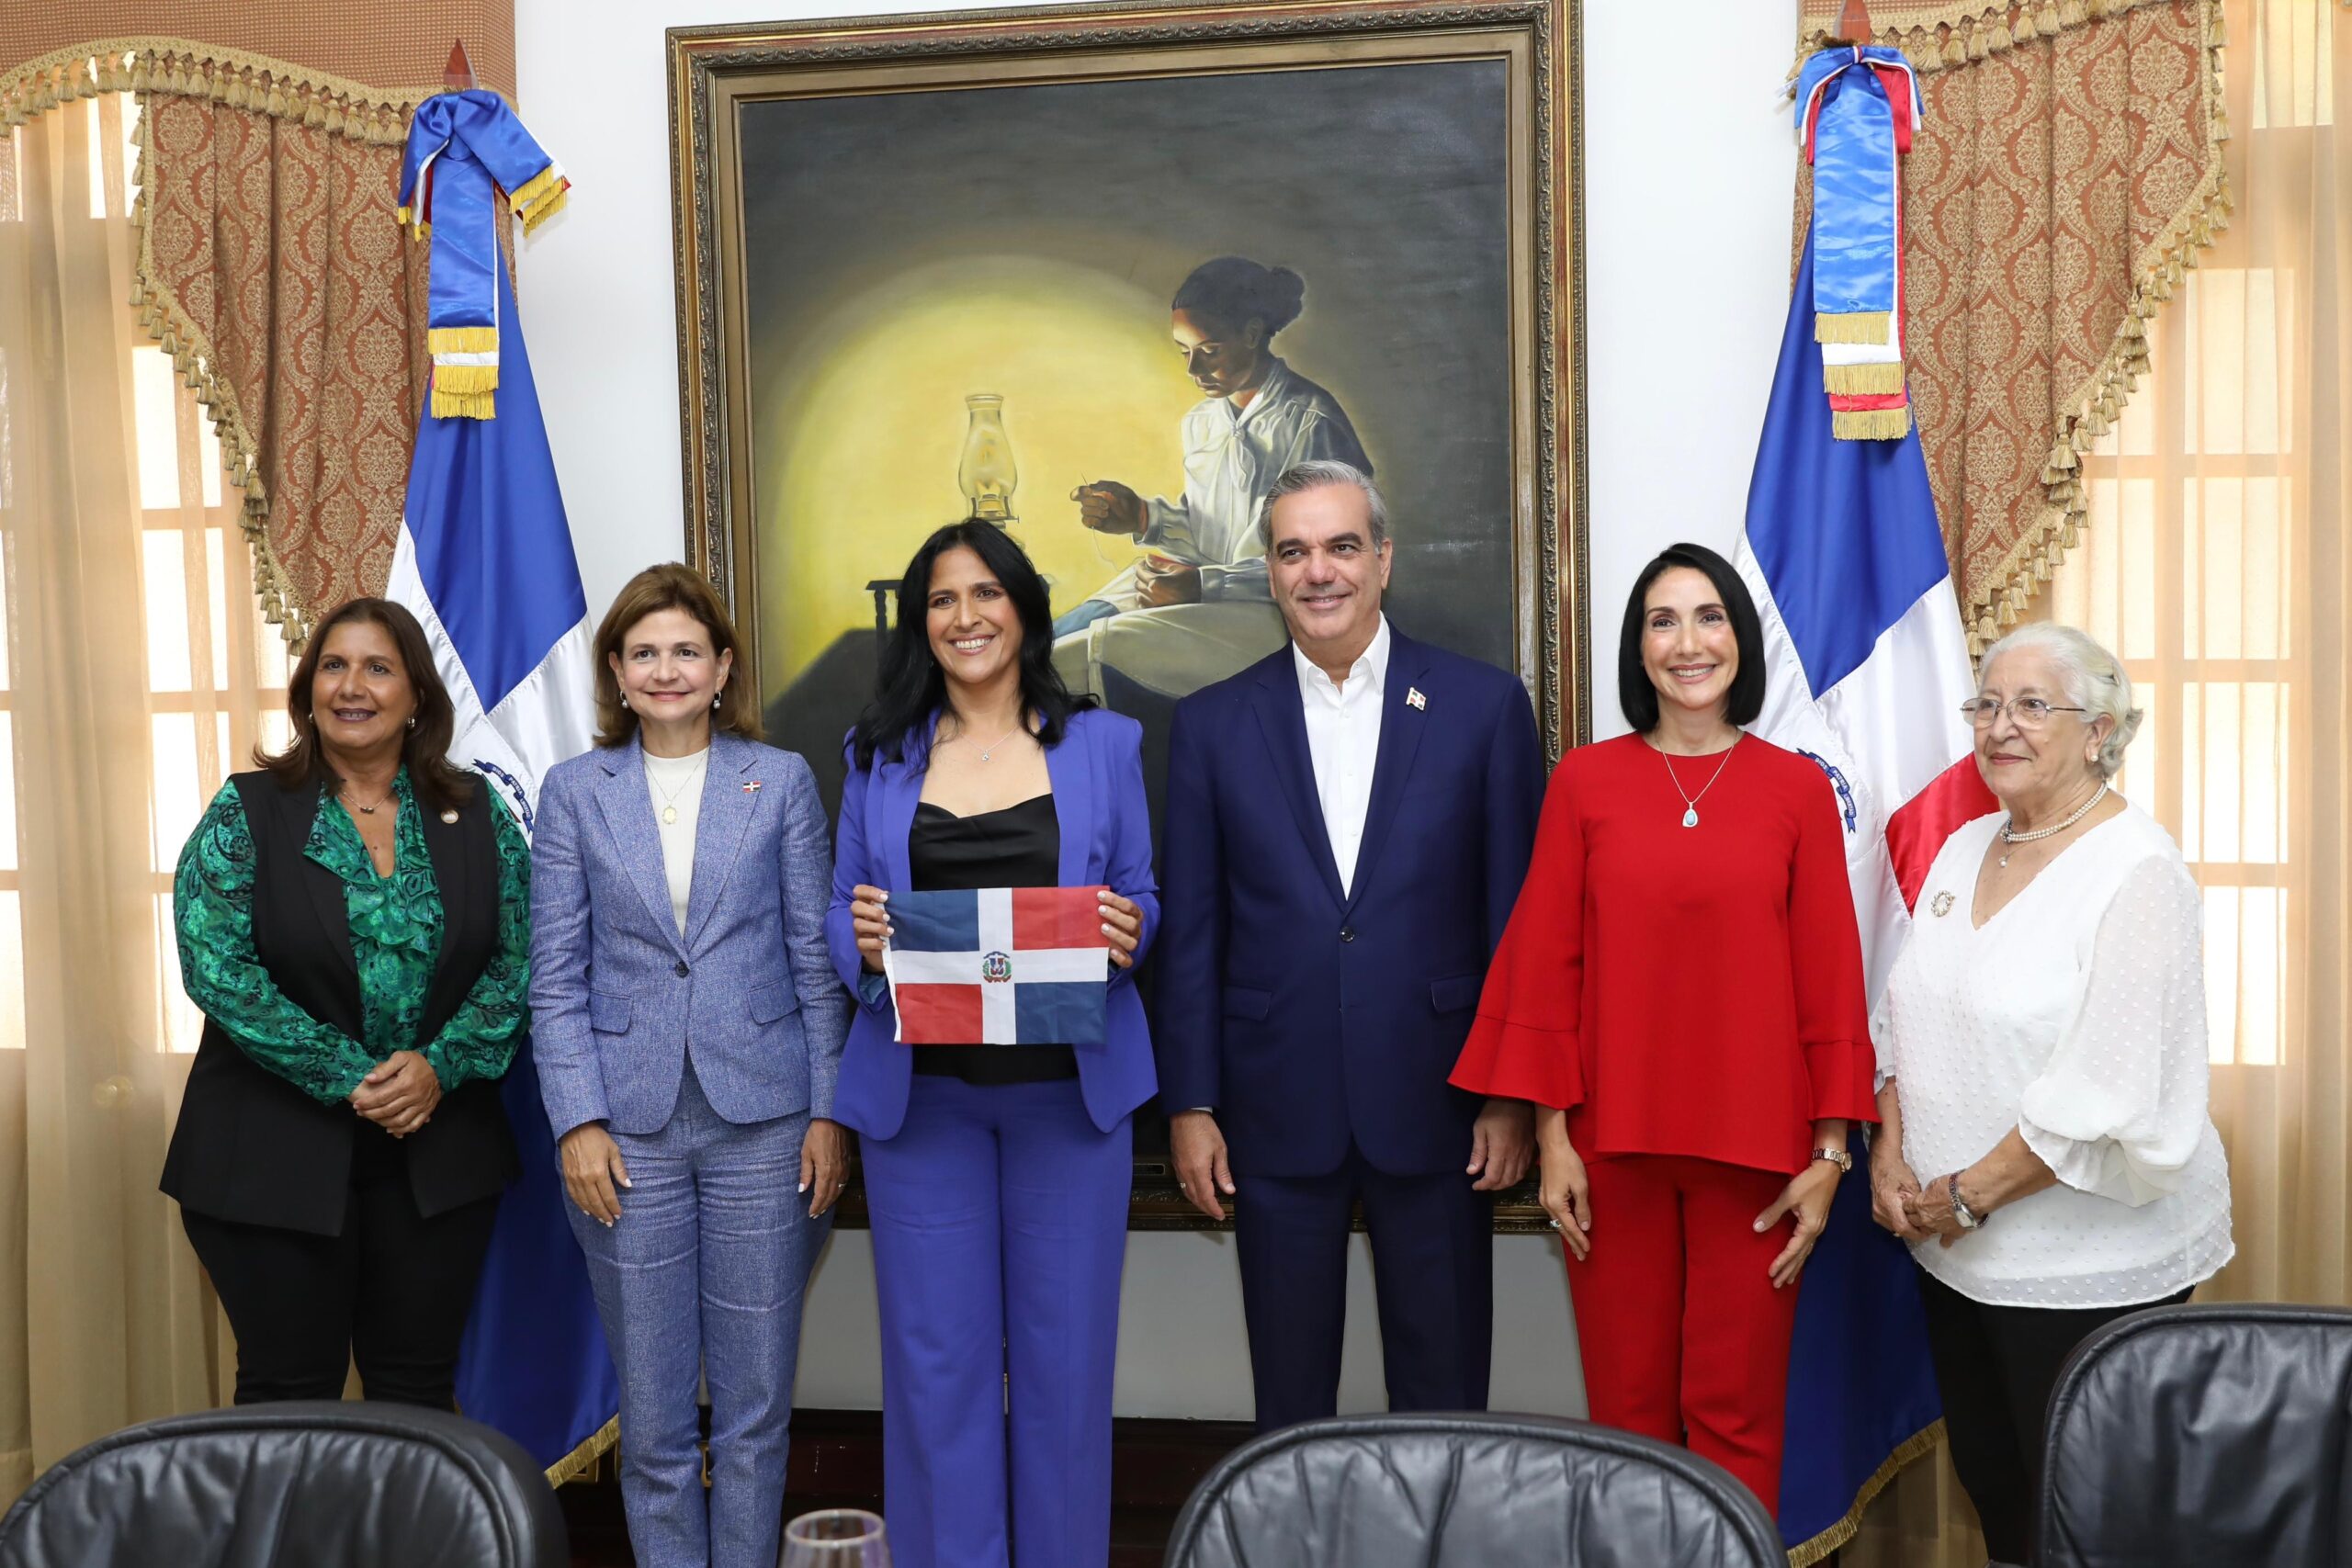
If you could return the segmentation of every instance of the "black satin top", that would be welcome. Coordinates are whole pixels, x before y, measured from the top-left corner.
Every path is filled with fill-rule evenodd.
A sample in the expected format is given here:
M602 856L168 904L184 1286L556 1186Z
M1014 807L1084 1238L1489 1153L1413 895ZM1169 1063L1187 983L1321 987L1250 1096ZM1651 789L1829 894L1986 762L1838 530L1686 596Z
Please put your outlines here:
M932 803L919 803L909 839L910 871L913 891L968 890L994 887L1052 886L1059 885L1059 829L1052 795L1045 794L1000 810L961 818ZM958 1077L969 1084L989 1086L1075 1078L1078 1072L1073 1048L1065 1044L1008 1045L917 1046L913 1062L914 1071Z

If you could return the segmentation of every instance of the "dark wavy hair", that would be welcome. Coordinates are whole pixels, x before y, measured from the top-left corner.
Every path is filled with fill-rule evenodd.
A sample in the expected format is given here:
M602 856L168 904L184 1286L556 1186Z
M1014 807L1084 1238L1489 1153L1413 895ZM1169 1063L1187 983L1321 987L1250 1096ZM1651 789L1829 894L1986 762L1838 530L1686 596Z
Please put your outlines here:
M288 708L294 738L283 750L273 754L257 747L253 760L271 773L281 789L293 790L319 781L327 795L338 795L343 782L325 755L311 709L317 670L332 631L347 622L368 622L382 627L392 638L416 700L415 726L404 733L401 756L419 800L435 811L462 806L473 796L475 777L447 762L455 730L455 706L437 671L428 639L413 614L401 604L382 598L363 597L348 601L327 615L312 630L288 683Z
M1646 593L1666 571L1683 567L1708 576L1731 621L1736 643L1738 666L1726 696L1725 720L1736 726L1750 725L1760 713L1767 689L1766 659L1760 618L1749 591L1729 561L1710 548L1690 543L1677 543L1661 551L1640 573L1627 602L1621 637L1618 688L1622 712L1634 730L1646 734L1660 723L1659 698L1643 660Z
M969 519L939 528L923 542L909 564L899 589L897 619L884 651L875 696L859 718L853 738L854 764L863 771L878 758L921 764L928 753L931 720L945 703L945 677L931 649L927 621L933 570L940 555L959 547L971 549L1008 594L1023 626L1018 666L1024 706L1040 720L1035 738L1046 748L1059 743L1071 714L1095 705L1091 697L1071 695L1052 664L1053 635L1048 587L1017 541L994 524Z
M1189 274L1172 298L1170 309L1202 316L1238 331L1253 320L1261 323L1268 340L1300 316L1306 287L1301 276L1288 267L1269 267L1245 257L1227 255L1204 262Z

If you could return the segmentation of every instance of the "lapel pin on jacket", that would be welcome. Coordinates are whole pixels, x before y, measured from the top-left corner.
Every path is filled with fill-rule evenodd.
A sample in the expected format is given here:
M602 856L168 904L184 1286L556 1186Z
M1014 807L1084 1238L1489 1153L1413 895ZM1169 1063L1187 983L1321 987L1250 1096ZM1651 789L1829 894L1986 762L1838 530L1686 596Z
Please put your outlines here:
M745 783L741 787L744 794L755 794L762 788L762 781L752 780Z
M1417 710L1424 710L1426 706L1426 697L1417 687L1409 687L1405 700L1408 705Z
M440 813L440 818L444 824L454 825L459 820L459 814L455 808L447 808Z

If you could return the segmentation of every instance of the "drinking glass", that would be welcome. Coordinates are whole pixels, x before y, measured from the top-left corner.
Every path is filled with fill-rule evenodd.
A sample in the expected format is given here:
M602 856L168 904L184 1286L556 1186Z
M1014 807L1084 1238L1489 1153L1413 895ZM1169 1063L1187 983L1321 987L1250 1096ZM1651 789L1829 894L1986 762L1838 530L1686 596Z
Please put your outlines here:
M882 1518L870 1512L854 1509L836 1509L810 1513L791 1521L786 1528L779 1568L890 1568L891 1559Z

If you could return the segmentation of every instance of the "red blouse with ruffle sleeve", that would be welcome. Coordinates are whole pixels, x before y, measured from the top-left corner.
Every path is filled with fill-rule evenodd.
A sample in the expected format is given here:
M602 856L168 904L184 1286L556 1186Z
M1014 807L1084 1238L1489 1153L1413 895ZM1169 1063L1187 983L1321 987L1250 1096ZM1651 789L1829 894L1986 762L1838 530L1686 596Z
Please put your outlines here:
M1747 735L1726 755L1668 758L1637 735L1578 748L1565 757L1551 779L1530 871L1485 982L1477 1019L1450 1080L1465 1090L1567 1109L1570 1139L1585 1159L1634 1154L1689 1156L1794 1175L1809 1164L1815 1119L1876 1120L1864 979L1839 802L1815 762ZM1681 827L1686 800L1704 787L1696 828Z

